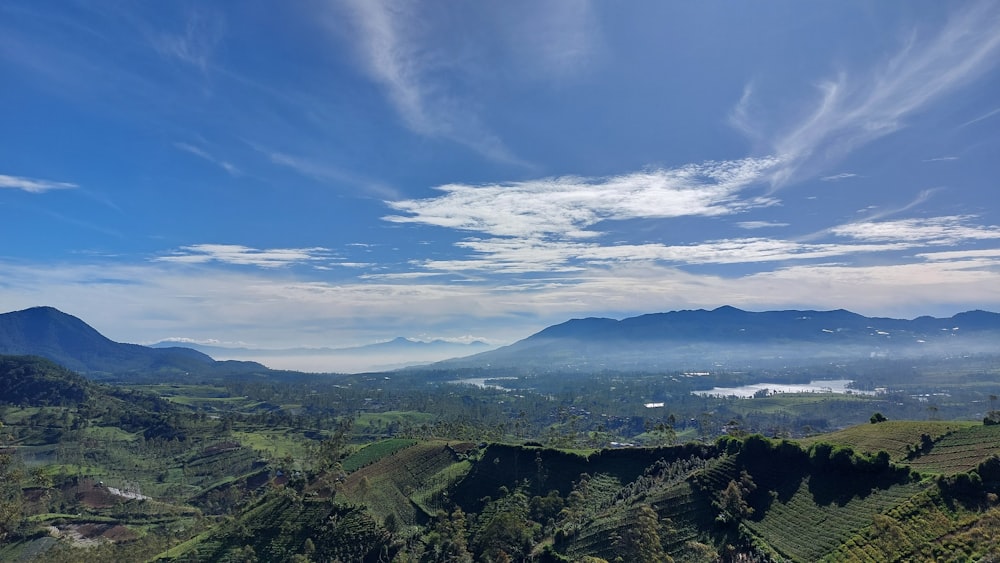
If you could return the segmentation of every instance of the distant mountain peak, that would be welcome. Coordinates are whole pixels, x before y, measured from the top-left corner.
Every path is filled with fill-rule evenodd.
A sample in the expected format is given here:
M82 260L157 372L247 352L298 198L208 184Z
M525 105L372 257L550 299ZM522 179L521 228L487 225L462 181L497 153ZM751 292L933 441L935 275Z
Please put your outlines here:
M0 354L17 355L32 355L46 358L72 370L85 373L127 373L134 372L153 373L159 370L192 371L211 369L216 363L211 357L191 349L179 347L165 348L153 348L132 344L114 342L80 319L50 306L40 306L22 310L0 314Z

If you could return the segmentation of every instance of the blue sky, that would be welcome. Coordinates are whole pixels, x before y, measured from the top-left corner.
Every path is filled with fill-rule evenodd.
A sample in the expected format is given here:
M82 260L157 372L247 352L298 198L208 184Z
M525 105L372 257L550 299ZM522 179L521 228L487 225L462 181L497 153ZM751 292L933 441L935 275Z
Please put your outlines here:
M972 308L1000 310L1000 134L1000 4L993 2L515 2L242 1L154 2L1 0L0 16L0 310L50 305L79 316L115 340L146 343L170 338L261 347L348 346L404 336L507 343L570 317L630 315L688 308L844 308L876 316L948 315Z

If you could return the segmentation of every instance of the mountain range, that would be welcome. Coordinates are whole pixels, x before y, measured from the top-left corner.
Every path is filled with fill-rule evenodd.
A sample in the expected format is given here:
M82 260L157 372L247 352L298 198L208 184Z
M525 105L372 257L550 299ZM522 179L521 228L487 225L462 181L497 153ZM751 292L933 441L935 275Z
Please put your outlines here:
M1000 314L978 310L960 313L948 318L924 316L912 320L868 317L841 309L830 311L794 310L755 312L725 306L712 310L687 310L643 315L619 320L604 318L575 319L549 327L527 338L505 347L473 356L439 363L438 367L529 367L548 370L575 371L614 369L635 369L639 370L732 368L797 365L850 359L936 356L1000 351Z
M440 355L446 353L463 356L431 364L433 369L467 368L488 369L523 368L560 371L636 370L737 368L751 366L793 365L854 359L935 356L1000 352L1000 314L978 310L961 313L948 318L920 317L912 320L868 317L844 310L750 312L727 306L711 310L687 310L643 315L619 320L604 318L574 319L548 328L508 346L467 356L486 343L458 344L441 341L426 343L403 338L364 347L278 350L257 350L210 347L173 346L163 342L153 347L113 342L80 319L47 306L0 314L0 354L42 356L75 371L90 374L156 373L160 372L243 373L267 371L260 363L232 360L216 361L210 354L240 359L253 356L310 355L396 360L397 366L420 361L422 354Z
M472 353L490 347L487 343L480 340L465 343L461 343L442 340L422 341L402 337L398 337L393 340L358 346L337 348L333 347L302 347L278 349L269 349L219 346L181 341L166 340L152 344L152 348L167 348L181 346L193 349L214 357L219 357L262 354L270 356L302 356L317 355L322 356L343 354L344 355L362 355L377 356L389 353L394 354L408 351L421 353L429 351L448 352L457 355Z

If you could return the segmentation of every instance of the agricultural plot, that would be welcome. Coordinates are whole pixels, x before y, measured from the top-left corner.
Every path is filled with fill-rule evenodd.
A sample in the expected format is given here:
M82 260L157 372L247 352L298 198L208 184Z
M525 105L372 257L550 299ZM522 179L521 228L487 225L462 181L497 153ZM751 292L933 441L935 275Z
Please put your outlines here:
M342 468L346 473L351 473L361 468L369 465L385 457L408 447L415 445L418 441L414 439L392 438L366 445L350 455L342 461Z
M996 528L989 525L999 523L997 508L990 511L991 518L983 521L981 513L945 499L932 488L905 501L896 507L875 518L873 523L858 532L825 558L830 561L848 561L923 560L974 561L981 560L987 553L996 553Z
M466 462L458 462L454 451L471 447L471 444L451 445L443 441L429 441L400 450L350 474L345 481L338 500L342 497L349 502L365 504L372 515L379 521L383 521L391 514L400 524L412 526L425 521L429 516L412 501L412 497L425 498L433 491L441 487L440 473L457 463L464 463L465 471L470 465ZM465 474L457 473L456 478Z
M875 490L865 497L854 497L844 504L834 503L818 504L810 487L810 479L805 479L792 497L786 502L774 502L760 520L749 519L743 523L778 552L794 561L816 561L825 554L830 552L858 531L871 523L873 515L886 511L920 492L925 485L914 483L894 486L884 490Z
M259 426L261 427L245 427L231 433L232 437L244 445L264 454L273 459L288 457L295 459L302 459L307 456L310 440L302 435L301 432L288 428Z
M557 549L575 558L594 553L611 560L616 555L616 539L627 534L629 526L635 522L635 514L641 505L648 505L656 512L664 526L661 539L669 551L679 551L687 541L700 539L706 526L710 527L715 515L708 496L700 493L687 480L687 475L679 475L651 485L635 487L635 483L623 486L617 478L604 474L597 474L580 489L584 493L579 503L570 506L571 516L558 524L562 533L557 534ZM718 472L724 476L728 469L733 469L730 464ZM692 472L702 465L690 466Z
M975 468L978 464L991 455L1000 453L1000 425L985 426L978 425L965 428L945 436L934 443L930 451L923 453L909 462L912 468L923 473L931 473L949 475L966 472Z
M806 448L817 442L848 446L858 453L873 454L883 450L889 453L892 462L905 462L910 449L920 446L922 435L928 435L932 441L936 441L947 434L979 425L974 422L952 421L886 421L876 424L863 424L819 436L804 438L796 441Z

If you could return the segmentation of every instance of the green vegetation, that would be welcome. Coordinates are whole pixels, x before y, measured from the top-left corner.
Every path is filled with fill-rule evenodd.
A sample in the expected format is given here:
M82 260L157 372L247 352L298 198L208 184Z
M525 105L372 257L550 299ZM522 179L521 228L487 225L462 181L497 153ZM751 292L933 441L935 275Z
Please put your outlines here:
M96 557L114 560L322 561L327 560L477 561L718 560L917 560L947 557L974 559L997 549L990 525L1000 520L1000 425L982 424L983 414L997 409L987 379L996 375L994 365L976 357L974 374L954 375L962 366L929 363L922 372L882 363L853 366L863 387L873 388L886 379L895 387L876 395L794 394L743 399L698 397L690 391L717 385L727 378L749 381L765 374L575 374L573 378L526 375L501 381L516 391L449 384L472 374L396 372L390 389L381 375L319 376L296 374L221 377L217 374L98 384L38 358L0 357L0 382L8 391L0 400L0 560L79 561ZM767 372L769 380L793 382L814 377L815 373ZM971 383L939 391L949 369L954 379ZM966 420L922 420L962 411Z
M366 445L343 460L342 467L344 471L350 473L377 461L398 451L414 445L418 443L416 439L398 438L393 438L376 442Z

